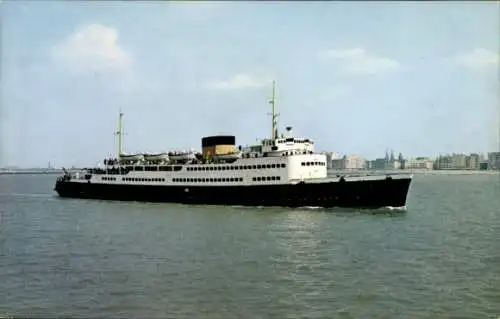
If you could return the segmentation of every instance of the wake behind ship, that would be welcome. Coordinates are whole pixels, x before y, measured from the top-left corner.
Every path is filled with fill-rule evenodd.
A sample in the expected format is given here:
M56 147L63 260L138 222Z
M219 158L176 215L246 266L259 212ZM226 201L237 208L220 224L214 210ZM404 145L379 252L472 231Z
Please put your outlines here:
M218 205L313 207L353 207L360 208L405 207L412 176L407 174L381 175L346 175L328 179L326 155L315 152L314 143L311 139L293 136L292 127L286 127L286 133L279 136L277 126L277 115L275 111L275 86L273 82L273 97L270 102L272 106L272 137L261 140L259 144L236 148L236 140L234 136L211 136L202 138L202 151L168 151L156 154L124 154L121 149L122 143L122 121L123 113L120 112L118 134L119 138L118 155L116 159L108 159L104 161L105 168L94 167L74 172L67 172L56 180L55 190L62 197L108 200L162 202L189 204Z

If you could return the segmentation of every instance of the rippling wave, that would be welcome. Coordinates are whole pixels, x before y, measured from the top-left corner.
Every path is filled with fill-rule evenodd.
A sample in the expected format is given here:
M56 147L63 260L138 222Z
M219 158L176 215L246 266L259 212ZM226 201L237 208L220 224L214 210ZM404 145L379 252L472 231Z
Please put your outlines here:
M352 210L348 209L217 207L80 200L62 200L52 195L53 179L42 176L8 178L8 184L0 177L0 315L45 317L231 318L496 318L500 313L500 219L499 180L489 176L415 176L406 209Z

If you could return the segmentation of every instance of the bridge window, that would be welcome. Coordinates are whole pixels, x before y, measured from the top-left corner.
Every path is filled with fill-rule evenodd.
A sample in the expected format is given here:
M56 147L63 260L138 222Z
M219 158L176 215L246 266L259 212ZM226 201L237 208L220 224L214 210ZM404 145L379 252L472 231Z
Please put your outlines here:
M252 177L252 181L277 181L281 179L281 177L279 176L265 176L263 177ZM241 181L244 179L240 178L240 182Z

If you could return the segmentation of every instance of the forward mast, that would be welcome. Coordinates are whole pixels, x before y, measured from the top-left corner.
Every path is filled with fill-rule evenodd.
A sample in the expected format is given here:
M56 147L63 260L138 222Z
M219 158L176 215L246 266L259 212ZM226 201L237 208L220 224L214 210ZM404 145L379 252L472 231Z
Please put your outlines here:
M123 118L124 114L120 108L118 122L118 127L116 132L115 133L118 137L118 146L117 159L119 160L121 159L123 143Z
M279 113L276 113L276 82L277 81L273 80L272 85L272 97L269 102L271 105L271 112L270 114L272 118L271 133L271 139L274 140L279 137L278 132L278 127L277 118L279 117Z

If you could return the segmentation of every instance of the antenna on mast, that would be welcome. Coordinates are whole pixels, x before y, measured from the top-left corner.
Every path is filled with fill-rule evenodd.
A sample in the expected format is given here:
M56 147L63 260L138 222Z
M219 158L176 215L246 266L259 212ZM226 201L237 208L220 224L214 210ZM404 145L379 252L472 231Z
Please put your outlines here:
M115 133L118 137L118 151L117 158L119 161L122 153L123 134L124 136L123 129L123 117L124 113L123 113L121 108L120 107L119 114L118 125L118 129Z
M271 139L273 140L277 138L278 136L277 119L280 113L276 113L276 82L277 81L273 80L272 85L272 99L268 102L270 103L272 108L272 112L268 115L271 115L272 119L272 126Z

